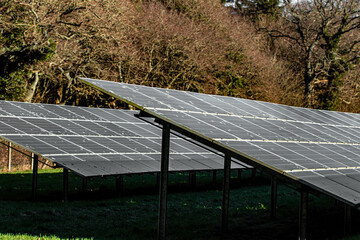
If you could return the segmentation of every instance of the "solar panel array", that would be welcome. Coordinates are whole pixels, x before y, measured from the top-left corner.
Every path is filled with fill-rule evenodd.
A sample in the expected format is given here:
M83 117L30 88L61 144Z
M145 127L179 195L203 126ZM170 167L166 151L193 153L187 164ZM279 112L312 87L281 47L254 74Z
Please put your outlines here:
M250 160L259 163L265 167L273 169L286 176L341 200L351 205L356 205L360 203L360 114L355 114L302 108L245 99L212 95L134 85L91 79L82 78L82 81L100 90L147 111L159 116L180 126L196 132L201 136L209 137L218 143L227 145L235 152L240 152L246 154Z
M25 103L18 102L0 101L0 137L16 144L78 174L86 177L137 173L158 172L160 168L161 144L161 128L153 124L144 121L134 116L138 111L77 107L57 105ZM217 153L212 152L200 145L195 144L181 137L172 134L170 152L170 171L216 170L223 168L223 157ZM238 169L244 168L244 166L234 162L231 168Z

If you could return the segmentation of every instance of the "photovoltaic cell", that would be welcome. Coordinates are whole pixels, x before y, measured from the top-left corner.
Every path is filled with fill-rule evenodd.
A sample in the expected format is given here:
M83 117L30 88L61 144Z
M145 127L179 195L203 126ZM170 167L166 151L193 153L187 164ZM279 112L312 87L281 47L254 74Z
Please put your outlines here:
M119 83L93 79L81 78L83 82L145 111L166 121L170 121L185 130L189 129L200 137L207 138L220 145L226 146L235 153L241 153L247 157L249 163L260 164L292 179L297 179L301 183L328 194L351 205L360 205L360 193L357 187L360 185L360 114L355 114L302 108L238 98L211 95L166 89ZM347 174L350 170L355 172Z
M160 168L161 144L161 128L150 119L145 121L134 116L138 111L104 109L28 103L0 101L0 137L36 153L57 164L83 176L98 176L139 173L158 172ZM171 166L171 171L182 171L199 169L199 164L203 166L201 170L212 170L221 169L223 158L221 154L212 152L202 146L193 143L177 135L171 135L172 143L170 150L170 158L180 162ZM205 165L198 162L205 161L197 159L211 159L211 164ZM233 168L240 169L247 165L236 164ZM186 160L187 165L180 163ZM192 157L197 158L192 162Z

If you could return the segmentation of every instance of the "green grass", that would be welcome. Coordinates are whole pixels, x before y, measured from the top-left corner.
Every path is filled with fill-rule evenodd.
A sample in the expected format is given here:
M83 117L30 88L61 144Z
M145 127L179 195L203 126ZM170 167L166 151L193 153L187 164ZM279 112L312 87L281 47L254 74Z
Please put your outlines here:
M40 170L39 177L38 201L34 202L30 200L32 176L30 172L6 173L0 174L0 239L152 239L156 239L157 230L158 198L155 175L147 175L125 176L124 181L124 188L119 197L115 192L115 178L110 177L105 179L98 178L88 181L88 191L85 195L81 191L82 179L73 174L69 174L69 202L62 202L62 173L58 170ZM187 183L188 179L187 174L170 174L169 181L167 235L169 239L296 239L297 233L297 225L299 193L284 185L279 185L278 204L278 216L276 220L270 220L269 213L270 187L267 179L257 179L256 184L251 186L250 172L243 174L244 179L240 185L233 175L230 205L229 230L228 234L222 234L220 230L221 202L222 194L220 173L215 188L211 183L212 174L204 172L197 177L197 192L190 189ZM310 195L309 235L313 239L339 239L342 235L342 212L340 206L334 207L334 201L324 196L315 197Z
M41 235L37 236L33 236L26 234L0 234L1 239L4 240L15 240L13 239L20 240L57 240L61 239L61 238L54 236L43 236ZM86 240L83 238L71 238L71 240ZM66 238L64 239L68 239L70 240L70 238Z

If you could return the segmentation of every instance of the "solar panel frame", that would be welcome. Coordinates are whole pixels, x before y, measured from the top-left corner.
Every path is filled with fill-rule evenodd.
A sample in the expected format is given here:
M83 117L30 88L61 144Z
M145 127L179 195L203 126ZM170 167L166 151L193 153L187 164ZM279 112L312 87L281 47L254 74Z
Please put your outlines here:
M354 191L320 174L327 170L340 174L342 170L360 169L359 158L360 154L358 150L360 143L356 133L360 131L360 116L355 114L314 110L257 101L220 96L208 95L174 90L153 88L142 86L92 79L80 78L82 82L138 108L148 114L171 124L172 128L222 152L229 153L243 162L285 178L296 185L309 187L332 196L352 206L360 206L360 197L353 197ZM244 132L250 132L250 135L243 135L239 138L239 131L234 134L235 129L244 130L238 126L239 122L229 122L234 127L224 130L222 122L226 121L227 117L242 118L242 122L256 122L251 120L256 118L258 128L263 131L254 131L254 127L247 128ZM261 144L275 143L277 150L285 147L284 151L265 150L261 147L261 152L247 152L245 147L241 147L245 140L252 148L258 149ZM292 129L296 130L289 139L284 139L285 134L280 134ZM261 118L267 124L259 124ZM337 151L348 155L343 156L335 151ZM211 105L209 113L206 105ZM277 126L283 132L276 131ZM270 133L274 133L271 139L269 139ZM216 117L222 119L215 122ZM337 181L344 179L339 177ZM336 189L340 191L336 195Z
M159 172L161 129L159 125L149 120L145 121L134 116L139 111L105 109L25 103L0 100L0 109L3 113L0 117L0 138L23 148L72 171L84 177L110 175L153 172ZM176 160L190 159L189 154L202 154L222 160L222 156L218 153L211 151L198 144L192 143L178 135L172 134L172 142L175 150L171 149L170 157ZM171 171L183 171L191 169L191 163L183 169L179 169L173 166ZM126 159L126 163L117 161L115 157ZM212 166L202 168L202 170L214 170ZM234 168L250 167L237 164ZM87 166L84 162L92 163ZM97 158L99 162L92 161ZM121 163L118 167L115 163ZM132 165L126 168L126 164ZM199 164L195 161L196 166Z

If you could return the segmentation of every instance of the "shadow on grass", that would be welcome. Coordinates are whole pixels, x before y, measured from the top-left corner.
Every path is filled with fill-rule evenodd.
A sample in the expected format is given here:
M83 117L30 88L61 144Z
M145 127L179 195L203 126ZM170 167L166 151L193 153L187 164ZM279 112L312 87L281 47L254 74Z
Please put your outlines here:
M6 174L0 174L0 233L7 234L26 234L34 236L46 235L63 238L124 239L156 239L158 207L158 190L156 184L156 176L148 175L140 175L124 178L124 188L119 197L115 191L115 178L95 179L88 181L88 190L86 194L81 193L82 179L70 173L69 184L69 202L62 202L62 173L57 170L39 172L38 202L30 201L32 175L30 173ZM198 186L195 192L188 184L188 174L171 174L168 202L168 216L167 235L169 239L297 239L297 218L299 193L283 185L279 185L277 220L270 220L269 212L270 189L268 184L268 179L258 178L253 186L249 186L254 182L245 174L241 184L234 175L232 182L232 186L230 207L229 232L223 235L220 230L221 200L222 194L220 173L216 185L212 185L212 175L208 173L200 173L197 179ZM340 206L335 206L332 200L326 197L318 197L310 196L309 239L338 239L342 234L342 212Z

